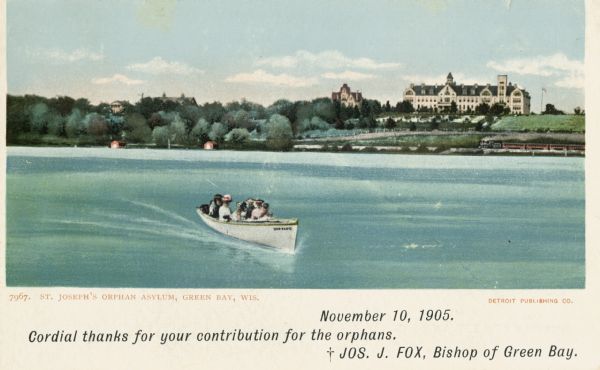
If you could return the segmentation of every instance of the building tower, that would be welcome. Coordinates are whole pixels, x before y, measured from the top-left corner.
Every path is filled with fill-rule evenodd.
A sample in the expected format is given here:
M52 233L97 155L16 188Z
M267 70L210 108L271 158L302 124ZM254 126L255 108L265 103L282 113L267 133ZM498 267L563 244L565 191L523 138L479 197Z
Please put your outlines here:
M506 103L507 89L507 82L508 80L507 75L498 75L497 79L498 83L498 101L501 105Z

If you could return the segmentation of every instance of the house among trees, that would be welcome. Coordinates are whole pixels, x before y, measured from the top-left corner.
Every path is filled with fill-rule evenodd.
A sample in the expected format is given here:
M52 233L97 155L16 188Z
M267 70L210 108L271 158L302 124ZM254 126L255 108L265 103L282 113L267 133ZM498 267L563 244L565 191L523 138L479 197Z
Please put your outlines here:
M362 93L360 92L352 92L349 86L345 82L341 87L339 92L332 92L332 101L339 101L343 106L348 107L353 107L360 106L363 100Z
M530 114L530 95L526 90L508 81L507 75L498 75L497 80L497 85L480 85L476 83L472 85L457 84L454 79L451 73L448 73L446 84L434 85L416 85L412 83L404 90L403 99L410 102L416 110L427 109L433 111L448 111L454 104L457 112L474 112L480 104L487 104L488 107L497 103L510 109L510 112L516 114Z
M110 105L111 112L114 114L122 114L125 108L125 102L119 101L113 101Z
M163 93L162 97L158 98L164 103L167 102L173 102L182 105L192 105L197 106L197 103L194 97L187 97L182 93L180 97L167 97L165 93Z

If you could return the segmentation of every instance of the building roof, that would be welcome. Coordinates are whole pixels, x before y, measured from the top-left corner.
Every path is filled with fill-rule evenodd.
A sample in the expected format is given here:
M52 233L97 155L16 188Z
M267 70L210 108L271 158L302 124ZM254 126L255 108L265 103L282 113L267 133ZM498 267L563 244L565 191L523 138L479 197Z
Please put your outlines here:
M339 92L332 92L332 100L339 100L341 97L341 93L343 90L347 90L352 97L358 102L359 102L363 99L362 94L360 91L354 92L352 92L350 87L345 82L341 87Z
M411 85L409 88L413 90L417 96L434 95L438 95L440 91L448 85L453 89L458 96L479 96L486 88L490 91L492 95L497 95L498 91L498 86L489 84L483 85L476 84L470 85L459 84L453 83L455 84L428 85L424 84L418 85ZM507 95L510 95L518 86L510 84L507 87ZM526 90L519 88L527 97L529 94Z
M183 105L197 105L197 103L194 97L187 97L183 94L179 97L168 97L164 94L158 99L160 99L164 102L169 101L177 103Z

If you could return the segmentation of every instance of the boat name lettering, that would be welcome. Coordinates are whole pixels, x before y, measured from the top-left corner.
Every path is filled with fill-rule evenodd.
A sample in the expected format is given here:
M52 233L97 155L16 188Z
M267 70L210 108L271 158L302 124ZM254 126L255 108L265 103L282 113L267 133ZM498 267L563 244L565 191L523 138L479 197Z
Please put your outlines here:
M276 231L288 230L292 230L292 227L274 227L273 230Z

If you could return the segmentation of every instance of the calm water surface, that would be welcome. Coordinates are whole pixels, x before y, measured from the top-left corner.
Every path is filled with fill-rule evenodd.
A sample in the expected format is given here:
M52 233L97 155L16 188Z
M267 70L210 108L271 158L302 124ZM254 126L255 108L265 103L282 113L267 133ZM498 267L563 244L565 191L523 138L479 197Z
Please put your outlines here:
M358 154L177 151L139 149L113 150L101 148L9 148L7 174L7 282L9 286L317 288L584 288L584 160L580 158L516 157L479 157ZM294 256L227 238L206 227L195 213L195 205L206 203L215 192L232 194L236 200L256 195L268 200L277 216L299 218L298 249Z

